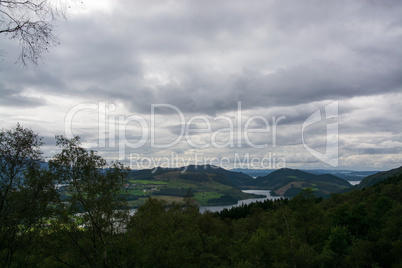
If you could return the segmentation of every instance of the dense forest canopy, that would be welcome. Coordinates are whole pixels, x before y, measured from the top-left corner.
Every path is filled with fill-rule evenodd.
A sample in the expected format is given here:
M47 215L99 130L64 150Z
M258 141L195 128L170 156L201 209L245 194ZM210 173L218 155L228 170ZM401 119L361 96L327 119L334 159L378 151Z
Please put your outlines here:
M292 199L269 200L224 210L219 213L200 213L198 206L190 196L184 198L181 203L169 203L151 197L133 216L129 214L121 190L128 172L120 163L107 164L96 152L84 149L77 138L69 140L61 136L56 138L60 151L54 155L46 168L40 167L42 139L33 131L19 125L14 129L0 131L1 168L0 173L0 266L7 267L208 267L215 266L234 267L402 267L402 231L402 175L396 175L367 188L342 194L332 194L329 199L317 198L309 188ZM68 184L68 193L63 201L55 187L57 183Z

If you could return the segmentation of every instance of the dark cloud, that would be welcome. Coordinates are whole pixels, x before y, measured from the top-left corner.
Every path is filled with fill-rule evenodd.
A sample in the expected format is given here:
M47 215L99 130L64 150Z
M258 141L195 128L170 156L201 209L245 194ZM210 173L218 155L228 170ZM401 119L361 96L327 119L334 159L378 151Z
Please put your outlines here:
M400 125L402 81L402 51L400 47L402 39L402 4L398 1L286 1L206 1L110 1L111 6L108 10L84 12L72 15L67 22L60 22L58 28L61 44L46 54L44 63L33 69L18 68L11 58L18 55L18 45L2 38L0 43L9 53L3 56L5 60L0 72L1 106L11 108L1 114L1 123L5 124L19 116L35 122L61 122L69 104L74 105L81 102L123 104L117 112L126 117L133 114L149 117L152 104L168 104L178 108L187 119L197 115L204 115L211 119L219 114L234 117L240 101L244 117L263 115L272 125L272 117L287 116L279 124L277 142L292 163L314 163L315 159L300 152L302 125L309 116L333 101L339 101L339 132L341 151L352 157L353 153L343 147L355 148L359 140L371 135L384 136L384 140L373 138L366 149L355 149L362 154L397 154L399 150L376 147L375 143L387 141L402 142ZM158 128L161 143L175 138L182 129L175 108L156 108L155 113L162 116ZM326 120L306 129L306 139L309 145L320 150L325 147ZM78 131L88 143L96 142L98 135L96 127L88 126ZM46 113L41 110L38 118L32 119L34 115L23 113L15 108L50 109L45 118L39 118ZM169 149L182 153L189 152L185 142ZM168 153L145 147L140 150L146 154ZM213 121L212 131L226 126L224 122ZM204 141L202 136L191 131L191 138L198 142ZM255 120L252 127L264 127L264 122ZM209 151L221 156L230 151L227 147L221 152ZM203 124L198 122L190 127L203 129ZM225 142L225 135L218 135L218 142ZM254 138L256 144L264 144L264 139ZM136 140L138 135L132 133L127 137ZM114 151L105 149L107 155ZM11 119L12 108L16 109Z

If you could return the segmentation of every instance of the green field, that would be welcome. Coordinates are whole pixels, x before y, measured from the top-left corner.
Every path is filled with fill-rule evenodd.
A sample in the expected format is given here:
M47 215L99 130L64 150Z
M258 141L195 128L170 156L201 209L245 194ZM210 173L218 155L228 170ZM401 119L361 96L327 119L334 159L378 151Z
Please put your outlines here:
M145 195L144 194L143 190L131 189L129 190L128 191L127 189L126 194L132 195L139 196Z
M153 181L149 180L129 180L130 183L138 184L151 185L151 184L154 185L167 185L168 183L168 182L152 180Z
M217 199L224 195L221 193L211 191L209 192L199 192L195 193L194 199L196 200L201 204L207 204L210 199Z
M210 204L211 200L214 200L214 204L233 202L237 200L251 198L253 195L242 192L231 185L221 183L222 177L221 175L208 172L187 172L184 176L181 171L167 171L162 174L143 174L129 178L128 182L135 184L134 189L129 189L125 192L130 199L128 203L130 207L138 207L142 205L148 197L162 199L168 202L182 202L186 196L188 191L194 194L193 199L197 201L199 205L205 205ZM218 201L222 197L227 197L222 201Z
M305 187L301 189L305 190L309 188L313 191L317 191L320 189L317 188Z

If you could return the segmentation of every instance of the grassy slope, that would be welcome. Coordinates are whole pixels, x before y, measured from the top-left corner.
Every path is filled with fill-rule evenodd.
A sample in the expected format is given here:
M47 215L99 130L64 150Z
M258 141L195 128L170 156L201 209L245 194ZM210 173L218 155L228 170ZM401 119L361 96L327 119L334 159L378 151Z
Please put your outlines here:
M221 173L215 173L203 171L194 172L190 171L183 173L179 170L169 169L164 169L153 173L150 170L146 171L132 172L128 180L129 185L126 191L129 201L130 207L137 207L143 204L148 197L154 197L170 201L182 201L184 197L189 195L197 201L201 205L219 205L236 203L238 200L250 198L255 196L243 192L233 186L225 175Z

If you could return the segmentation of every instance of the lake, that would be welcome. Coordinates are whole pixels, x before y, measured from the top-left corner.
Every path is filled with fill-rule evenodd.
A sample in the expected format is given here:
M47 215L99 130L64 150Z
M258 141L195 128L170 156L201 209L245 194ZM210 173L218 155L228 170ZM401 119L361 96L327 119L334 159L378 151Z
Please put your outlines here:
M362 181L347 181L353 186L357 185Z
M251 193L260 195L264 195L267 197L260 198L256 198L241 200L238 201L237 204L230 205L216 206L200 206L200 212L203 213L208 210L208 211L215 212L219 212L226 208L229 209L236 206L240 206L244 204L249 204L258 201L263 201L267 199L273 200L283 198L285 197L277 196L271 196L270 191L268 190L243 190L243 192L247 193Z
M219 212L226 208L229 209L236 206L240 206L243 204L249 204L258 201L263 201L267 199L273 200L282 198L286 198L287 197L275 196L271 196L270 191L268 190L243 190L243 192L247 193L251 193L259 195L264 195L267 197L259 198L254 198L250 199L240 200L235 204L231 205L213 206L200 206L199 210L202 214L203 213L208 210L208 211L215 212ZM134 213L138 210L136 209L131 209L130 211L130 215L134 215Z
M278 196L271 196L270 191L271 190L243 190L243 192L247 193L251 193L259 195L264 195L267 197L259 198L254 198L250 199L240 200L235 204L231 205L211 206L200 206L199 210L202 213L206 212L204 211L219 212L226 208L229 209L236 206L240 206L244 204L249 204L254 202L261 201L260 202L268 199L273 200L282 198L286 198L288 197ZM350 184L355 185L359 184L361 182L359 181L349 181ZM130 214L133 215L137 209L132 209Z

